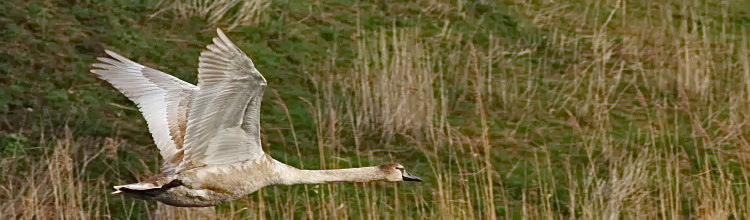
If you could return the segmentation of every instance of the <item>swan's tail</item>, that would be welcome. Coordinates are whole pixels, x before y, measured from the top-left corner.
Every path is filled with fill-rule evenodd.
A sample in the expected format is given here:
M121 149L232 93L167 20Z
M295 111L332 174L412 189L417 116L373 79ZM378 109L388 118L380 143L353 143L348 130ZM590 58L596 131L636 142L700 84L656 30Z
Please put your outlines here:
M124 185L114 186L114 190L116 190L111 194L122 194L126 192L145 191L151 190L158 189L162 188L162 186L158 186L152 183L133 183L135 184L130 184Z
M169 182L163 185L158 185L150 181L148 181L124 185L115 186L114 189L115 191L111 194L121 194L126 196L133 197L146 200L151 200L172 188L180 186L184 183L177 179L174 179Z

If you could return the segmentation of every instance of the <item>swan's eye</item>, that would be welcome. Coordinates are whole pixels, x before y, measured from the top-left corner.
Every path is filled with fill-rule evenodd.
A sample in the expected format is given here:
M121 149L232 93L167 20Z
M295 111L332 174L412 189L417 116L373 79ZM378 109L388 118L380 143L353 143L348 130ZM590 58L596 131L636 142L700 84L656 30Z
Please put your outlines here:
M395 167L395 169L396 169L403 172L404 171L404 167Z

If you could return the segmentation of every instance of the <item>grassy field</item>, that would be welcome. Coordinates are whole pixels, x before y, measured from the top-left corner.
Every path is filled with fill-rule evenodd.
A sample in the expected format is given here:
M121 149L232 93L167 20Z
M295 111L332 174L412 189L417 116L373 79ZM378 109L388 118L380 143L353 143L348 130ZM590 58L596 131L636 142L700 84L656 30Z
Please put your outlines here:
M392 1L345 1L187 0L175 1L5 0L0 7L0 219L151 219L212 215L229 219L744 219L750 217L750 2L742 0L593 0L551 1L523 0L479 1L443 0ZM214 35L219 26L248 54L268 80L261 120L265 151L282 162L308 169L366 166L396 161L426 180L420 184L402 183L345 184L268 187L245 198L210 209L173 208L111 195L111 186L139 181L158 172L160 160L143 118L132 102L89 72L89 66L106 48L195 84L198 54Z

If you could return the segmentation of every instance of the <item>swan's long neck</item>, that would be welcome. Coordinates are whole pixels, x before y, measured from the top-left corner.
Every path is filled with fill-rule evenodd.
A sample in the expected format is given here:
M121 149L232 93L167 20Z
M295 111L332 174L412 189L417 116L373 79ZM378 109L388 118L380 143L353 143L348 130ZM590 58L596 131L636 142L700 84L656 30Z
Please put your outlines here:
M277 170L279 171L276 184L288 185L299 184L317 184L337 182L366 182L382 180L386 180L386 174L378 167L367 167L343 169L321 170L306 170L298 169L276 161L279 165Z

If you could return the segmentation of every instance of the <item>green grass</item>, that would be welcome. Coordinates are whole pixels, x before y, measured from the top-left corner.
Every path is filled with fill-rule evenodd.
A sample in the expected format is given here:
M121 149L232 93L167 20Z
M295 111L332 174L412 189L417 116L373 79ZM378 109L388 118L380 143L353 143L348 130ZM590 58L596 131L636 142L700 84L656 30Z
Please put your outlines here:
M715 1L528 1L470 2L433 0L411 1L273 1L253 13L237 5L220 12L157 1L7 1L0 3L0 115L0 215L9 218L145 218L196 215L187 209L171 209L140 201L109 195L110 186L142 180L158 171L159 159L144 120L133 104L111 87L88 73L90 63L106 48L195 84L197 56L212 39L215 27L231 28L227 35L252 58L269 83L262 109L263 140L267 151L280 161L308 169L364 166L396 161L427 180L420 184L347 184L271 187L218 207L216 215L230 218L332 218L371 219L454 218L477 219L510 218L638 218L746 218L750 204L747 200L750 158L746 121L750 102L750 49L746 27L750 18L750 4L739 0ZM209 19L201 14L223 14L219 19Z

